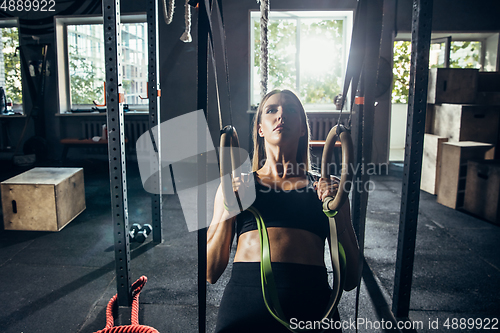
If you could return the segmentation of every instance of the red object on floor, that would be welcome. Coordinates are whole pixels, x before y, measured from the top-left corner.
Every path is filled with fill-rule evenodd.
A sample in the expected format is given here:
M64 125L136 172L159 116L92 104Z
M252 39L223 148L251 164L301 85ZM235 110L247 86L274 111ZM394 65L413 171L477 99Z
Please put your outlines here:
M139 325L138 312L139 314L139 295L147 280L147 276L141 276L137 281L132 284L132 292L133 298L132 302L131 319L131 325L115 326L114 325L113 308L118 296L117 293L109 302L106 311L106 327L102 330L98 331L94 333L159 333L159 331L149 326L143 325Z

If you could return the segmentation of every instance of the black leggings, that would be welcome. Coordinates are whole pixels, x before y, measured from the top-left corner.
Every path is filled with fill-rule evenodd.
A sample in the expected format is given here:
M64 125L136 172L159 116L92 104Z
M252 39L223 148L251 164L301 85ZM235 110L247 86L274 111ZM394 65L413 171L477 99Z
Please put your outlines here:
M215 333L232 332L238 333L249 332L268 332L273 333L290 332L269 313L263 300L260 276L260 262L237 262L233 264L232 276L224 292L218 315ZM281 306L285 315L293 326L312 324L312 322L321 320L330 298L331 290L329 286L326 268L318 266L300 264L272 262L272 267L276 282ZM334 321L340 321L337 310L332 317ZM325 332L341 332L341 330L325 330ZM319 332L322 330L313 330L310 332Z

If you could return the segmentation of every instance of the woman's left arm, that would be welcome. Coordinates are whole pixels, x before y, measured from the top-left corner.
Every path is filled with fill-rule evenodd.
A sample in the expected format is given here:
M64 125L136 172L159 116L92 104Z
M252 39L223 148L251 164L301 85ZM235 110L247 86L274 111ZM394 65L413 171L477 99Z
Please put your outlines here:
M346 255L346 272L344 290L349 291L353 289L358 285L359 279L358 265L359 259L359 248L356 236L351 222L350 209L350 203L348 198L339 211L335 218L337 229L337 234L339 242L342 244ZM317 190L319 199L322 200L327 197L336 195L339 184L338 178L332 177L332 179L328 180L324 178L320 178L317 184Z

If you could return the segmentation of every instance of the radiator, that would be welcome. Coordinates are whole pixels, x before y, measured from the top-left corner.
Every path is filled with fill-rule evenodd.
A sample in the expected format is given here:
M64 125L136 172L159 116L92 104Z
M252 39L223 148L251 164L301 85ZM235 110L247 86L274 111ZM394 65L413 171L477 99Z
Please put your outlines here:
M331 128L337 124L338 119L338 115L327 115L320 113L308 113L308 116L311 134L311 140L325 140ZM346 114L342 114L341 121L342 125L346 123L349 115L347 112Z
M105 121L84 121L81 123L82 127L82 137L85 138L89 139L99 135L99 138L102 134L102 125L106 123Z
M145 132L148 131L149 126L147 120L125 120L124 133L127 140L126 148L127 152L135 152L137 139ZM105 120L101 121L92 120L90 121L82 121L82 137L91 138L102 135L102 127L106 122ZM95 152L100 151L104 151L104 149L94 148L89 148L89 152L91 151Z
M325 140L331 128L337 124L338 115L325 115L321 113L308 113L311 135L311 140ZM145 132L148 131L148 120L126 120L124 130L128 142L126 146L128 152L135 152L137 139ZM92 120L90 121L82 121L82 137L89 138L102 135L102 125L105 124L105 120L101 121ZM348 113L342 115L341 123L345 123L348 117Z
M328 114L317 112L319 113L308 113L308 116L311 134L311 140L326 140L326 138L331 129L336 125L339 119L339 114ZM319 147L311 148L310 155L313 170L320 172L323 148ZM340 169L338 160L339 156L334 154L335 158L335 162L330 168L331 174L339 176ZM349 113L345 113L342 113L340 121L341 124L348 124Z

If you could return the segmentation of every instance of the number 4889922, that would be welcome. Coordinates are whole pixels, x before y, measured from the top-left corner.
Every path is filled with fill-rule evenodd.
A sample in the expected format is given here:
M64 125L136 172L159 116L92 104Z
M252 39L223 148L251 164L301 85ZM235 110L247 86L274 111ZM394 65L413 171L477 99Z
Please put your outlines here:
M55 0L3 0L0 6L0 9L7 12L11 12L18 11L16 12L29 11L52 12L56 11L55 10Z

